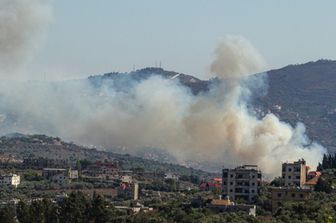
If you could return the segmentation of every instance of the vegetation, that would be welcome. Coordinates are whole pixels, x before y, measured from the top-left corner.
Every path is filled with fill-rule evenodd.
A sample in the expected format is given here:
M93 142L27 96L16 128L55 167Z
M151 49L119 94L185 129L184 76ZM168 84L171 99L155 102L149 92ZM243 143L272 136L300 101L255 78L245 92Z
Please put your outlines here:
M184 196L173 196L166 200L152 200L149 204L155 209L152 211L132 214L128 211L117 210L112 204L107 202L99 195L91 198L80 192L74 192L62 200L55 203L51 200L46 198L42 200L35 200L28 204L22 200L16 205L16 214L13 205L8 204L0 209L0 222L4 223L11 222L16 222L15 218L20 223L36 222L45 223L64 223L89 223L118 222L122 223L131 222L160 222L164 223L177 222L185 223L198 222L233 222L242 223L247 222L258 223L267 222L271 223L280 222L278 223L292 222L297 223L302 222L309 223L336 222L336 194L332 193L328 194L324 192L314 192L311 199L304 202L288 202L283 204L273 215L270 210L270 199L269 194L266 189L261 195L256 202L258 209L258 214L256 217L250 216L245 213L219 213L208 208L209 200L205 198L206 194L189 193ZM129 207L136 207L136 203L131 203Z
M322 163L319 163L317 169L321 171L321 170L330 169L336 168L336 153L334 154L324 154L322 161Z

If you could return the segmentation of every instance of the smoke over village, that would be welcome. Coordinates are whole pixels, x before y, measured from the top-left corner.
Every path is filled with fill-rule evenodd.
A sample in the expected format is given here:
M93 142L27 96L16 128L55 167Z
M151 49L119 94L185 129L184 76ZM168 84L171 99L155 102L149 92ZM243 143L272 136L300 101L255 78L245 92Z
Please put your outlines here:
M228 166L233 166L248 163L258 164L268 175L275 175L279 170L279 164L294 157L303 158L313 165L317 164L326 150L317 143L310 141L305 132L304 123L298 123L295 127L280 121L278 117L271 113L259 118L247 105L254 93L263 92L267 87L267 73L263 73L267 67L264 59L248 40L239 36L226 36L218 45L214 52L213 62L209 66L212 77L218 78L219 82L210 86L209 91L194 95L177 80L166 79L154 73L149 78L141 80L132 80L124 86L122 91L111 88L108 81L98 88L94 86L86 79L58 82L31 81L27 82L9 80L12 72L21 71L18 77L26 75L19 68L23 58L29 58L33 53L36 42L31 39L30 33L36 34L46 27L45 21L51 17L49 8L38 1L2 1L3 10L9 8L11 11L1 12L1 37L2 78L0 93L1 133L21 132L28 134L39 133L55 135L81 144L99 146L106 149L121 146L132 150L148 146L162 149L173 155L181 163L186 160L205 161L212 161Z
M333 41L336 37L334 3L317 6L314 2L297 3L287 0L278 3L213 1L147 1L21 0L0 0L0 222L82 223L133 222L240 222L244 223L279 222L336 222L336 135L334 129L336 122L336 61L328 58L336 58Z

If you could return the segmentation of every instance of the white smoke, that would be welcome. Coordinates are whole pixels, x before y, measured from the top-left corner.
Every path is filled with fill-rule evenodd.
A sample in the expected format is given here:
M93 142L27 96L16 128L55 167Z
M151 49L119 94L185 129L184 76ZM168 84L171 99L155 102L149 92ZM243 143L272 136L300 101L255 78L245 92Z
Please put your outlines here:
M264 92L263 75L249 76L253 73L263 71L266 66L262 58L255 48L246 40L240 37L227 37L218 47L215 52L216 57L211 66L211 71L222 80L214 84L209 91L196 96L176 80L165 79L157 75L141 81L134 81L128 86L123 87L128 90L120 91L109 87L109 82L97 89L87 80L51 83L43 82L24 82L0 81L0 133L16 132L49 134L84 144L102 146L106 148L122 146L132 149L149 146L165 149L181 161L187 160L219 162L225 166L234 166L246 163L259 165L266 174L275 176L280 174L281 162L301 158L306 159L308 164L316 165L325 151L322 147L314 143L310 143L306 136L303 124L299 124L294 128L282 122L273 114L269 114L262 118L256 117L247 107L247 102L252 94L252 87L260 86ZM49 14L48 7L37 0L0 0L0 61L1 70L6 70L7 78L21 64L34 46L33 34L43 26Z
M50 4L48 4L49 0L0 0L0 77L9 77L18 73L18 69L31 59L32 53L40 44L41 39L38 38L52 18Z

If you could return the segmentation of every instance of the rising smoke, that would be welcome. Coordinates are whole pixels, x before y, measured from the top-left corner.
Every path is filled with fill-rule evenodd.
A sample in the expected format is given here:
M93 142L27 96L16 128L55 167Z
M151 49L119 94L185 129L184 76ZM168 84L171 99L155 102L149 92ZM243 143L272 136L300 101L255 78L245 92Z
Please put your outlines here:
M250 75L265 70L265 63L255 48L244 38L231 36L224 39L215 51L215 58L210 70L222 81L213 85L209 91L196 96L176 80L166 79L156 75L140 81L133 80L121 91L111 88L108 82L98 89L87 80L48 83L44 82L31 82L1 81L0 86L0 134L12 132L39 133L54 135L83 144L101 146L105 148L111 148L122 145L130 150L149 146L163 149L174 155L181 162L188 160L218 162L225 166L232 166L244 164L258 164L266 174L275 176L280 174L280 165L282 161L305 158L309 164L316 165L325 149L315 143L310 143L305 134L304 124L299 124L294 128L282 122L272 113L260 118L256 117L246 105L252 94L251 86L260 86L260 91L265 91L264 79L265 75ZM17 64L16 56L21 55L22 50L18 50L14 47L5 47L2 39L0 55L10 62L0 65L5 67ZM23 34L21 42L25 43L30 38ZM8 27L2 20L1 27ZM4 1L8 4L13 1ZM29 0L33 3L40 2ZM7 29L1 28L1 32Z
M18 68L22 67L27 62L31 59L32 51L36 50L39 44L40 38L38 38L46 26L52 19L51 9L48 4L49 0L0 0L0 77L6 76L7 78L12 76L18 72Z

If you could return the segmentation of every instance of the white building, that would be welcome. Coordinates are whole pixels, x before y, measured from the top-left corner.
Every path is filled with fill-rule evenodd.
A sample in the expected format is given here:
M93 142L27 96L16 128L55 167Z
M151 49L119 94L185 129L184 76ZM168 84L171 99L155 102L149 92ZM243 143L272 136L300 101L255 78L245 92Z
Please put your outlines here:
M179 176L173 173L169 172L167 174L166 172L164 179L166 179L179 180Z
M78 179L79 177L79 175L78 170L75 170L69 169L68 175L69 173L69 179Z
M0 178L0 186L12 186L17 187L20 183L20 176L15 174L7 174L5 175L1 175Z

